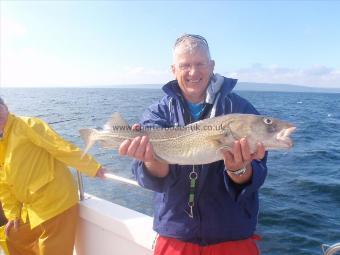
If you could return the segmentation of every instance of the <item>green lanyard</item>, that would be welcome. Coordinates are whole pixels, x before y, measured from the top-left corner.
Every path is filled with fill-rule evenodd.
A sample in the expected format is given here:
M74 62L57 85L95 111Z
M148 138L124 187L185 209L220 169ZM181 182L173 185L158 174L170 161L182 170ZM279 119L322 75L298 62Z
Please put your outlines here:
M189 174L190 186L189 195L188 204L189 208L189 212L186 211L187 213L190 218L193 218L193 209L194 205L195 191L196 181L198 177L198 175L196 171L195 172L195 167L193 164L193 168L192 170Z

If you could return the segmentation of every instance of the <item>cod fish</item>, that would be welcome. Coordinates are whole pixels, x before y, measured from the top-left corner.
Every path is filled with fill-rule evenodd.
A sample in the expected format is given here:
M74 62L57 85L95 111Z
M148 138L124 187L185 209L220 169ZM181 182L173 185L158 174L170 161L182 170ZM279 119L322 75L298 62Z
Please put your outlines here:
M202 120L183 127L161 128L152 128L145 127L138 131L132 130L128 123L121 117L119 113L114 113L112 117L104 126L103 130L89 129L82 129L78 131L85 144L84 155L97 141L103 148L110 149L118 149L121 143L127 139L132 139L138 136L148 135L149 139L154 151L154 157L159 160L170 164L189 165L207 164L223 159L221 149L231 149L234 141L245 137L247 139L251 152L255 152L257 143L261 141L267 150L288 149L294 145L289 135L296 129L292 124L280 120L265 116L249 114L229 114Z

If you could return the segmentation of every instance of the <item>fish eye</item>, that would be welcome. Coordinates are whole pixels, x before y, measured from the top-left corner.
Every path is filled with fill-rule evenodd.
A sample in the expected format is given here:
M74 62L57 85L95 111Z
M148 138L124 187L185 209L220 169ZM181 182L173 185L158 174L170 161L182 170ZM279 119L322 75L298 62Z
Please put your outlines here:
M264 118L263 121L265 124L270 125L273 123L272 119L268 118Z

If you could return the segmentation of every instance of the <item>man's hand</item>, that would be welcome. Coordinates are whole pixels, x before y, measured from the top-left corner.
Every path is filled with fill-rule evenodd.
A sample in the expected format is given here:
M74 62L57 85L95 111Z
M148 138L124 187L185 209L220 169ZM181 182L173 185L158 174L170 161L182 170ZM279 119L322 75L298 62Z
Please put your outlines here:
M247 142L246 138L242 138L239 140L234 142L233 146L231 151L222 150L225 165L226 169L231 171L235 171L240 169L246 167L247 171L244 175L238 176L232 174L228 172L229 177L234 181L238 183L242 183L246 182L251 178L252 174L252 168L250 164L252 160L260 160L264 158L265 154L265 149L262 143L257 143L257 148L255 153L251 154L248 142Z
M155 176L160 177L164 177L168 174L169 170L169 165L165 163L160 162L154 158L154 153L152 145L149 141L149 137L145 135L143 136L139 136L132 139L127 139L120 145L119 150L119 154L122 156L128 156L144 162L145 165L149 172ZM135 123L132 127L132 130L140 130L140 125Z
M252 160L256 159L257 160L262 160L265 155L265 149L262 143L258 143L257 145L257 149L255 153L251 154L250 151L249 145L246 139L247 138L241 138L241 139L234 142L233 147L231 151L228 151L224 150L223 152L224 160L226 168L232 171L234 171L239 169L250 164Z
M103 179L107 178L105 177L105 173L109 172L107 170L107 169L101 166L98 170L95 176L96 177Z
M9 234L10 230L11 232L11 229L15 229L13 230L17 231L19 227L20 221L19 219L14 219L16 220L9 220L5 226L5 234L8 238Z
M148 137L149 136L138 136L131 140L130 139L126 140L120 145L119 149L119 153L121 156L126 155L133 158L146 162L154 161L155 160L153 156L153 149ZM132 130L140 130L140 126L139 124L135 124L132 126Z

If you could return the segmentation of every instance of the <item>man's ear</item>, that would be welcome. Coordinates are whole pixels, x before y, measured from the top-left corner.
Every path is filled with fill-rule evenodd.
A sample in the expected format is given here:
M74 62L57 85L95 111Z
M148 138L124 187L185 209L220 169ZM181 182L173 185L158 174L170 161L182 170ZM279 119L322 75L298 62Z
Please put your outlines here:
M213 71L214 70L215 62L214 60L211 60L210 63L212 70Z
M175 67L175 65L173 65L175 64L171 65L171 70L173 74L174 76L175 74L175 70L176 72Z

